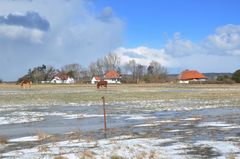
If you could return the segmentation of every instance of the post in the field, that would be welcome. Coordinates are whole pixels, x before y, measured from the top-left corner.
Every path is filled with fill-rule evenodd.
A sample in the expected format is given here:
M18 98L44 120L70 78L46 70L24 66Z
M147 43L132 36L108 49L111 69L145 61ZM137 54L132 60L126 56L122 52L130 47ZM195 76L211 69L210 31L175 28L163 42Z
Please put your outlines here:
M106 137L107 126L106 119L106 115L105 102L105 98L103 95L102 99L103 103L103 107L104 119L104 125L105 139Z

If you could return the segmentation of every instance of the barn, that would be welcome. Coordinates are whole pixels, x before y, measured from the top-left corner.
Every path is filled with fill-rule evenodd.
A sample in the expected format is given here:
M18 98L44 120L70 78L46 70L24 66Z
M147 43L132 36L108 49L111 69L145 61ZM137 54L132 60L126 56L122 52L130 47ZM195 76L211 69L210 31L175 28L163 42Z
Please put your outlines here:
M184 70L186 71L182 71L179 75L178 78L178 82L181 83L190 83L192 81L206 81L207 79L208 78L201 73L195 70Z

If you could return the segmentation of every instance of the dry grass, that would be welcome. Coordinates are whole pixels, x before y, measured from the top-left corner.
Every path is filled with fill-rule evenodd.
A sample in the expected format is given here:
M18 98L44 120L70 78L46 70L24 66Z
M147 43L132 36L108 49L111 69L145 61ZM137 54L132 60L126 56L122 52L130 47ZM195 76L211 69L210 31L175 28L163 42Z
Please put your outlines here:
M88 150L84 150L80 156L80 159L95 159L96 158L94 153L92 151Z
M8 139L6 137L0 136L0 145L3 145L8 143Z
M240 92L240 85L236 84L232 85L188 85L166 84L133 84L111 85L106 89L101 89L97 90L95 85L88 84L82 85L55 85L47 84L33 85L31 89L24 90L19 87L19 85L11 84L0 84L0 91L6 91L9 93L1 93L0 96L1 100L0 105L58 105L72 103L101 103L100 97L105 96L107 102L130 101L155 100L163 99L167 101L173 99L181 99L216 100L223 100L227 99L234 102L240 103L240 98L239 100Z
M43 140L49 137L49 135L47 133L43 132L38 132L37 135L39 140Z
M227 157L227 159L236 159L236 155L234 154L229 154Z
M126 159L124 157L116 155L114 155L110 157L112 158L110 159Z
M67 157L61 156L55 156L54 159L69 159Z

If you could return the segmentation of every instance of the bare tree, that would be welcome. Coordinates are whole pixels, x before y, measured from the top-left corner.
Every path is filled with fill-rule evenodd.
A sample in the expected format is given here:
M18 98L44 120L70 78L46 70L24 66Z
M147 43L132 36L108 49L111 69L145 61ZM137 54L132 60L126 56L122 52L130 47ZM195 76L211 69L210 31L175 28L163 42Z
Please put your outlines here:
M151 81L153 82L157 82L161 80L165 80L167 76L166 77L167 73L167 69L160 64L160 63L156 61L152 61L149 65L147 71L148 71L148 75L151 77Z
M64 72L68 73L69 75L70 76L74 78L75 80L79 80L80 78L80 73L82 69L82 66L79 64L76 63L72 64L68 64L63 66L61 70Z
M141 79L142 80L143 77L146 69L146 66L136 63L137 62L133 59L134 60L128 60L130 61L123 66L126 74L129 74L130 73L132 78L131 81L134 82L138 83Z
M136 69L137 65L135 60L133 59L134 60L129 60L129 61L125 66L125 68L126 72L131 74L132 76L132 80L135 81L136 79Z
M156 61L152 61L149 66L152 67L152 73L153 75L157 75L166 74L167 73L167 69L160 64L160 63Z
M119 66L120 62L120 58L117 54L111 53L110 53L104 57L103 61L104 71L106 72L110 70L117 70L117 69Z
M104 63L102 59L98 59L96 62L97 69L98 75L103 75L104 73Z
M139 83L140 79L141 81L143 77L145 72L146 66L139 64L137 64L136 69L136 73L137 83Z
M98 76L99 75L98 72L99 74L98 69L96 63L97 62L94 62L90 63L89 67L88 65L90 76Z

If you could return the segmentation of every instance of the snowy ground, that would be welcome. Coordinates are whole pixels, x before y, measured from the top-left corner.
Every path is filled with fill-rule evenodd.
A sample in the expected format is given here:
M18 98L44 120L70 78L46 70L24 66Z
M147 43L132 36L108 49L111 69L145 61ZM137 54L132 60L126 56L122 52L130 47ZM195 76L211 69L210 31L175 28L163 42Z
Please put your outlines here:
M116 96L121 97L121 93L125 92L124 96L128 94L127 100L116 100L117 98L108 94L108 98L112 97L115 100L106 102L107 118L107 125L108 129L105 135L103 129L103 115L102 106L100 102L90 100L89 102L78 102L75 93L81 96L81 93L88 93L89 98L95 99L96 90L86 88L79 91L76 89L71 90L57 89L52 92L49 90L30 90L0 89L0 98L5 100L0 102L0 158L56 158L60 157L71 158L137 158L203 158L240 158L240 106L238 98L240 94L239 86L229 86L231 87L197 88L166 88L156 89L155 87L147 88L131 88L126 90L126 87L115 92ZM63 102L53 101L49 100L42 103L42 99L37 100L33 100L27 104L18 98L21 95L33 95L33 99L37 93L42 97L54 94L53 98L66 93L71 100ZM16 101L7 102L8 94L12 97L17 97ZM131 100L136 92L140 92L138 99ZM160 93L158 98L155 92ZM192 93L195 98L190 98ZM110 89L110 94L114 91Z

